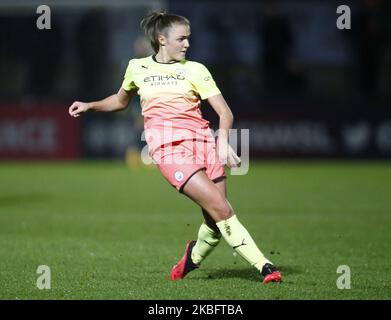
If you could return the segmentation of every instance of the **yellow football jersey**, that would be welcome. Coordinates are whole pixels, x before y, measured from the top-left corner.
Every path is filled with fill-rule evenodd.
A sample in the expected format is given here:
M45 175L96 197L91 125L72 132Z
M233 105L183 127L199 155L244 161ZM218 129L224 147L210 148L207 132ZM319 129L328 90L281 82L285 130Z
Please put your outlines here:
M125 91L136 90L140 97L142 112L144 119L144 125L146 130L151 129L158 132L167 129L167 126L171 126L175 130L186 130L190 134L189 139L197 131L198 133L205 129L205 134L209 136L209 122L203 118L200 108L202 100L221 93L220 92L211 74L205 66L197 62L184 60L179 62L171 63L158 63L153 55L143 58L130 60L123 80L122 87ZM151 148L158 147L159 144L176 141L175 134L169 136L161 134L161 137L154 137L155 142L148 141Z

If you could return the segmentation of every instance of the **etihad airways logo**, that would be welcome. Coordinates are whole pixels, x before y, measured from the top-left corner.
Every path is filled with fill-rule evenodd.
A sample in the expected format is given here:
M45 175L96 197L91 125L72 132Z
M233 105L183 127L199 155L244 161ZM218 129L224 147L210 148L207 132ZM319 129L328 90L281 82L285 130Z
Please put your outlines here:
M181 80L185 80L185 77L182 75L176 74L178 75L157 75L149 76L144 78L144 82L148 82L165 81L172 81Z

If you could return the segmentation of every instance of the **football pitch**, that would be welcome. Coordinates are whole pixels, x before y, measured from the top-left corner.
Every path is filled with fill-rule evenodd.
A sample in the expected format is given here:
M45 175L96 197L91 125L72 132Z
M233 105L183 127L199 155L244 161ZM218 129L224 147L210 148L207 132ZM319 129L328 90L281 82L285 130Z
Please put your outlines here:
M171 282L169 276L170 269L182 256L187 241L195 238L202 219L200 209L186 197L177 193L164 179L156 168L128 168L124 162L31 162L0 162L0 299L210 299L391 299L391 162L337 161L267 161L251 163L247 176L228 176L228 197L241 222L245 225L264 254L280 268L284 281L280 284L262 284L259 274L240 257L223 241L203 263L201 268L189 274L183 281ZM36 271L40 265L50 267L50 289L38 289L37 282L42 275Z

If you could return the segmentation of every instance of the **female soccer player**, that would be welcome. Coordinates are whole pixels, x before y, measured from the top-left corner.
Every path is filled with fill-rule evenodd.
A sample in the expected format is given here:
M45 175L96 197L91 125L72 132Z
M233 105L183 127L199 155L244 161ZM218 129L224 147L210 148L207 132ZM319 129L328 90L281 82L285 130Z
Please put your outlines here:
M213 250L223 237L230 246L261 273L264 283L281 281L281 274L271 262L265 258L246 229L239 221L226 196L226 178L223 167L225 164L230 168L237 166L240 160L228 143L228 134L233 122L233 116L230 109L206 67L200 63L184 60L189 47L190 23L185 17L163 12L154 12L143 18L141 25L150 41L155 54L144 58L130 60L121 87L118 92L102 100L88 103L76 101L69 108L70 116L77 117L89 110L106 112L126 109L133 96L137 93L140 97L146 137L150 154L163 175L173 187L191 199L201 207L204 219L198 233L198 239L187 244L184 255L180 261L172 268L170 276L171 280L183 279L187 273L199 267L201 263ZM216 144L209 127L209 122L203 118L200 109L201 101L206 99L219 116L219 135Z

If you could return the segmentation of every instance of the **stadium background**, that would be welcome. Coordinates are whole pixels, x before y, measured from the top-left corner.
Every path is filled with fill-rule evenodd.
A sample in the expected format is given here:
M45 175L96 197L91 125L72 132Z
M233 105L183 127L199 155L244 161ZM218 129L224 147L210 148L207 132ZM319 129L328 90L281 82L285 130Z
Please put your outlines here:
M140 18L150 9L163 7L189 17L193 26L191 48L188 58L205 63L211 70L235 115L235 128L250 128L252 156L304 157L385 158L391 157L391 128L389 84L391 80L389 3L385 1L350 1L343 3L351 6L353 29L340 31L336 26L338 1L227 1L222 8L221 2L204 0L193 4L179 1L110 1L51 1L51 30L40 30L36 27L37 5L31 1L1 1L1 43L0 158L122 158L128 147L140 148L140 109L136 100L126 112L113 115L90 114L76 121L65 116L66 107L74 100L96 100L116 92L120 86L129 58L148 54L148 46L139 27ZM216 129L216 117L205 104L202 111Z
M27 298L234 299L390 298L389 251L391 158L391 7L389 1L326 1L316 0L262 1L258 0L224 1L201 0L196 2L173 0L157 1L48 1L51 11L51 30L39 30L36 26L38 1L0 0L0 172L0 231L2 264L0 297L10 299ZM103 98L119 90L129 58L151 53L139 25L141 19L149 10L161 8L187 16L193 25L188 59L199 61L208 66L235 115L235 128L250 129L250 173L242 177L230 177L229 192L231 201L244 221L287 276L286 286L261 292L250 271L223 249L209 258L210 273L202 270L185 284L167 284L166 272L181 254L181 246L197 229L200 219L191 203L173 192L157 171L139 166L139 151L144 145L141 140L142 120L137 98L126 111L110 114L88 113L77 119L68 116L68 108L74 100L89 101ZM349 294L335 289L336 267L348 263L358 274ZM39 264L50 264L57 279L49 293L35 287L36 269ZM352 13L352 30L338 30L336 7L342 4L349 5ZM202 110L215 129L218 120L205 102ZM368 283L368 273L379 282Z

